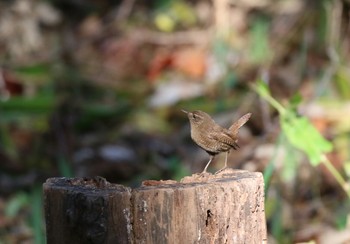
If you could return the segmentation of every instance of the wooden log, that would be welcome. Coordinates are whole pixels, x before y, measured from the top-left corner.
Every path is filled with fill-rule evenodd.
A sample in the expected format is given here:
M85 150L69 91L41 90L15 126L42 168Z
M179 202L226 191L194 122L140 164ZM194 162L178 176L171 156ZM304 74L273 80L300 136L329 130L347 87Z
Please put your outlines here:
M162 243L267 243L264 207L264 188L262 174L228 169L216 175L208 174L187 176L179 182L173 181L145 181L140 188L132 189L119 185L111 184L99 177L91 179L81 179L53 178L44 183L44 191L47 243Z
M65 178L52 178L47 180L43 185L44 193L44 202L46 225L47 243L128 243L128 230L130 223L127 222L128 212L118 211L130 208L130 200L131 194L129 188L119 185L110 184L104 179L100 177L96 177L91 179L83 178L75 178L71 179Z

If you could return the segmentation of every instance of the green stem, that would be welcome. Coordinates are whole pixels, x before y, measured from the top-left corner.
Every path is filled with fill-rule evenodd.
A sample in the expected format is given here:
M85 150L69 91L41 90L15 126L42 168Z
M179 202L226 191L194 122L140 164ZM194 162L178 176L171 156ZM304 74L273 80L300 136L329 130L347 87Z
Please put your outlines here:
M279 114L283 116L286 112L286 110L279 102L269 95L268 95L264 97L279 113Z
M350 200L350 196L349 185L337 170L324 154L322 156L322 162L325 166L331 173L339 184L343 189L347 195Z
M264 90L264 88L260 88L259 86L255 85L253 85L253 89L262 97L270 103L279 113L279 114L284 115L286 113L286 109L276 100L271 96L269 92Z

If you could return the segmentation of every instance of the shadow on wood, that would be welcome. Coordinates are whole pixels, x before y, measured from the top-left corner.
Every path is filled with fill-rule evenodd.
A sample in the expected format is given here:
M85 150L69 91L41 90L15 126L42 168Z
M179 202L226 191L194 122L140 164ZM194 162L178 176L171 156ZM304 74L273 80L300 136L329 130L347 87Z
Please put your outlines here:
M79 178L50 178L44 185L45 212L47 232L47 243L171 243L267 243L264 207L264 187L261 173L228 169L216 175L208 174L187 176L179 182L173 181L144 181L141 187L133 189L119 185L111 184L101 177L96 177L91 179Z

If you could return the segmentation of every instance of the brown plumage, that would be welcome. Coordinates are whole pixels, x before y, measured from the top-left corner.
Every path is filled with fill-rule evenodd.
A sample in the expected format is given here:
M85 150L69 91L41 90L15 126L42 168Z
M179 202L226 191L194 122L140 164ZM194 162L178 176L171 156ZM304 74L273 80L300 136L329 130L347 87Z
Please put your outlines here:
M243 126L247 122L251 116L251 113L247 113L231 125L228 129L224 128L219 125L206 113L202 111L198 110L192 112L188 112L183 110L182 111L186 113L189 119L191 127L191 137L194 141L199 146L207 152L210 156L209 160L203 171L205 173L209 165L215 156L216 155L222 152L226 152L226 156L225 165L220 171L227 167L227 156L231 149L237 150L239 147L237 143L238 139L237 137L239 128Z

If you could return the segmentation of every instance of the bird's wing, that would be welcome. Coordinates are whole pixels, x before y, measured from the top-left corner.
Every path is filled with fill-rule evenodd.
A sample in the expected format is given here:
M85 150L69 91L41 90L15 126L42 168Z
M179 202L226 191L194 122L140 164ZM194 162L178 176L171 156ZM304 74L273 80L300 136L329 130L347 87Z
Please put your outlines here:
M208 135L208 137L215 141L219 143L224 144L235 149L239 148L238 144L236 143L236 139L232 137L231 133L226 129L219 127L221 128L214 132L210 132Z

